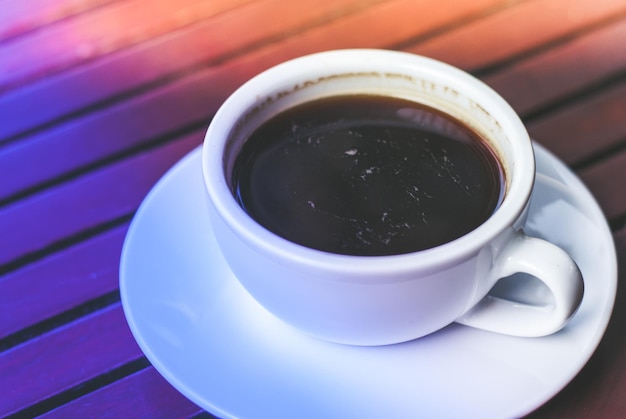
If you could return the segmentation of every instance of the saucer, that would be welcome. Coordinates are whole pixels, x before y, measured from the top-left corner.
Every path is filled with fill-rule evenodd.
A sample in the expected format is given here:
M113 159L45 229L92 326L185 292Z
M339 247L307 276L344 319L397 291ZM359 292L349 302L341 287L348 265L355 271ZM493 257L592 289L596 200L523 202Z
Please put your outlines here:
M583 367L597 346L607 326L615 298L617 279L616 255L611 233L602 213L592 196L572 172L541 146L535 145L537 175L526 232L553 242L567 250L578 263L585 279L585 295L580 309L563 331L543 338L519 338L500 335L454 324L426 337L402 344L379 347L346 346L317 340L281 322L249 296L229 270L211 233L202 179L200 149L193 150L160 180L139 208L125 240L120 269L120 287L124 312L136 341L152 364L175 388L198 405L219 417L310 418L366 418L463 417L498 418L519 417L532 411L557 394Z

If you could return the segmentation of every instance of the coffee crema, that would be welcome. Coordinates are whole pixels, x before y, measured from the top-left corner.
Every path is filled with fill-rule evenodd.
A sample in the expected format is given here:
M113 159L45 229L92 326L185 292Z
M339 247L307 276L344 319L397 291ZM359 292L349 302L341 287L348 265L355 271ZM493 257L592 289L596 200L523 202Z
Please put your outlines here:
M233 193L241 206L254 220L277 235L298 244L330 253L366 256L402 254L431 248L454 240L473 230L489 218L502 201L504 193L504 172L498 158L486 142L472 129L442 112L408 100L377 95L346 95L319 99L293 107L269 119L250 135L236 158L232 174Z

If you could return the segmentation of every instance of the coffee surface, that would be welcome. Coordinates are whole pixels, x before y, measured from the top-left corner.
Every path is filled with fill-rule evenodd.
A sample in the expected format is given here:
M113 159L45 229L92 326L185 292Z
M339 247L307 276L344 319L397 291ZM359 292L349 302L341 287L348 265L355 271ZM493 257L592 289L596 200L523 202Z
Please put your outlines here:
M442 113L407 100L378 96L357 95L326 98L299 105L275 116L256 129L244 145L235 162L232 185L234 195L246 212L265 228L295 243L327 252L354 255L381 255L402 254L434 247L458 238L479 226L494 212L503 196L503 171L494 153L474 131Z

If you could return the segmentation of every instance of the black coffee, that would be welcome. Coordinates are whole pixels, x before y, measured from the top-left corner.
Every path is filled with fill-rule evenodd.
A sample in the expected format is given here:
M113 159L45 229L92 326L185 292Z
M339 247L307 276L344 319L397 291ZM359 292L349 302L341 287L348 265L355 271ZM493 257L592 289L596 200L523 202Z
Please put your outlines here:
M406 100L386 97L360 95L326 98L299 105L275 116L254 131L238 155L233 171L233 193L248 214L267 229L295 243L328 252L353 255L383 255L400 254L426 249L454 240L474 229L490 217L503 198L503 171L494 153L474 131L440 112Z

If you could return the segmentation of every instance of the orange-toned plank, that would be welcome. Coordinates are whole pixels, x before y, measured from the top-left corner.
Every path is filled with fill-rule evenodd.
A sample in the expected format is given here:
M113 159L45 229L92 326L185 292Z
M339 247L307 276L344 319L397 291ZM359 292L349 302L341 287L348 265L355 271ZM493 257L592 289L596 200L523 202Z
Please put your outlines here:
M298 37L299 33L337 21L341 21L351 15L358 15L373 7L382 7L381 3L396 3L398 1L370 0L300 0L296 2L281 0L260 0L242 6L232 11L224 13L202 23L199 32L193 36L197 40L204 40L205 45L199 48L206 48L208 52L189 50L188 54L198 53L203 60L211 60L221 57L228 57L244 52L251 47L255 47L267 43L278 42L282 39L289 37Z
M626 3L622 0L603 0L599 1L577 0L537 0L521 3L467 24L409 48L411 52L422 54L436 58L470 71L485 67L510 58L516 55L544 45L560 37L567 36L574 32L579 31L613 16L626 12Z
M224 59L259 44L278 41L281 37L294 36L295 32L313 27L368 6L372 2L360 0L301 0L297 2L280 0L263 0L247 4L220 14L172 34L116 52L68 71L49 77L23 88L0 95L0 113L2 120L0 127L0 141L84 107L141 86L169 76L174 73L199 64ZM45 104L33 112L33 103ZM281 11L279 20L274 19L277 8ZM272 21L271 25L261 24L260 23Z
M334 21L324 26L313 28L295 37L278 42L210 68L199 74L203 84L213 86L212 97L213 102L221 103L239 85L260 72L283 61L307 54L331 49L354 48L387 48L428 32L437 30L458 20L469 17L503 1L491 0L480 0L472 2L461 0L443 0L435 4L426 0L396 0L373 6L360 13L348 16L338 21Z
M284 54L284 57L311 52L330 49L360 47L392 47L396 44L404 43L413 38L423 36L428 32L438 30L445 26L473 16L493 7L508 3L501 0L478 0L470 2L457 0L443 0L436 2L424 0L394 0L370 8L363 13L345 18L326 26L323 31L313 31L302 35L297 40L304 45L300 49L288 44L283 47L293 51L290 55Z
M59 71L106 54L156 37L197 22L251 0L181 0L177 1L165 0L129 0L96 9L91 13L82 14L15 39L0 45L0 92L8 88L45 75Z
M208 84L214 87L213 96L217 102L221 102L239 85L260 72L283 61L307 54L331 49L354 48L388 48L428 32L437 30L453 22L473 15L503 1L491 0L481 0L470 2L459 0L444 0L435 4L426 0L396 0L373 6L364 11L307 31L297 36L270 45L203 71L200 77Z
M13 37L38 28L56 21L91 9L98 6L115 0L30 0L26 1L22 0L5 0L0 3L0 41Z
M151 137L178 129L190 124L209 119L226 97L244 81L270 66L302 54L332 48L359 47L383 47L403 40L420 31L428 31L477 11L495 0L482 0L468 4L463 0L445 0L446 13L424 14L428 1L397 0L369 8L340 20L314 27L299 35L271 44L250 54L239 56L230 61L194 74L177 82L96 114L77 120L29 140L14 144L0 155L0 183L5 173L11 175L11 181L0 185L0 199L13 195L22 190L81 167L137 144L150 141ZM387 23L376 26L378 21Z
M626 17L621 20L530 58L485 79L488 83L503 95L519 113L526 114L541 108L552 102L562 99L588 85L622 72L626 65Z

